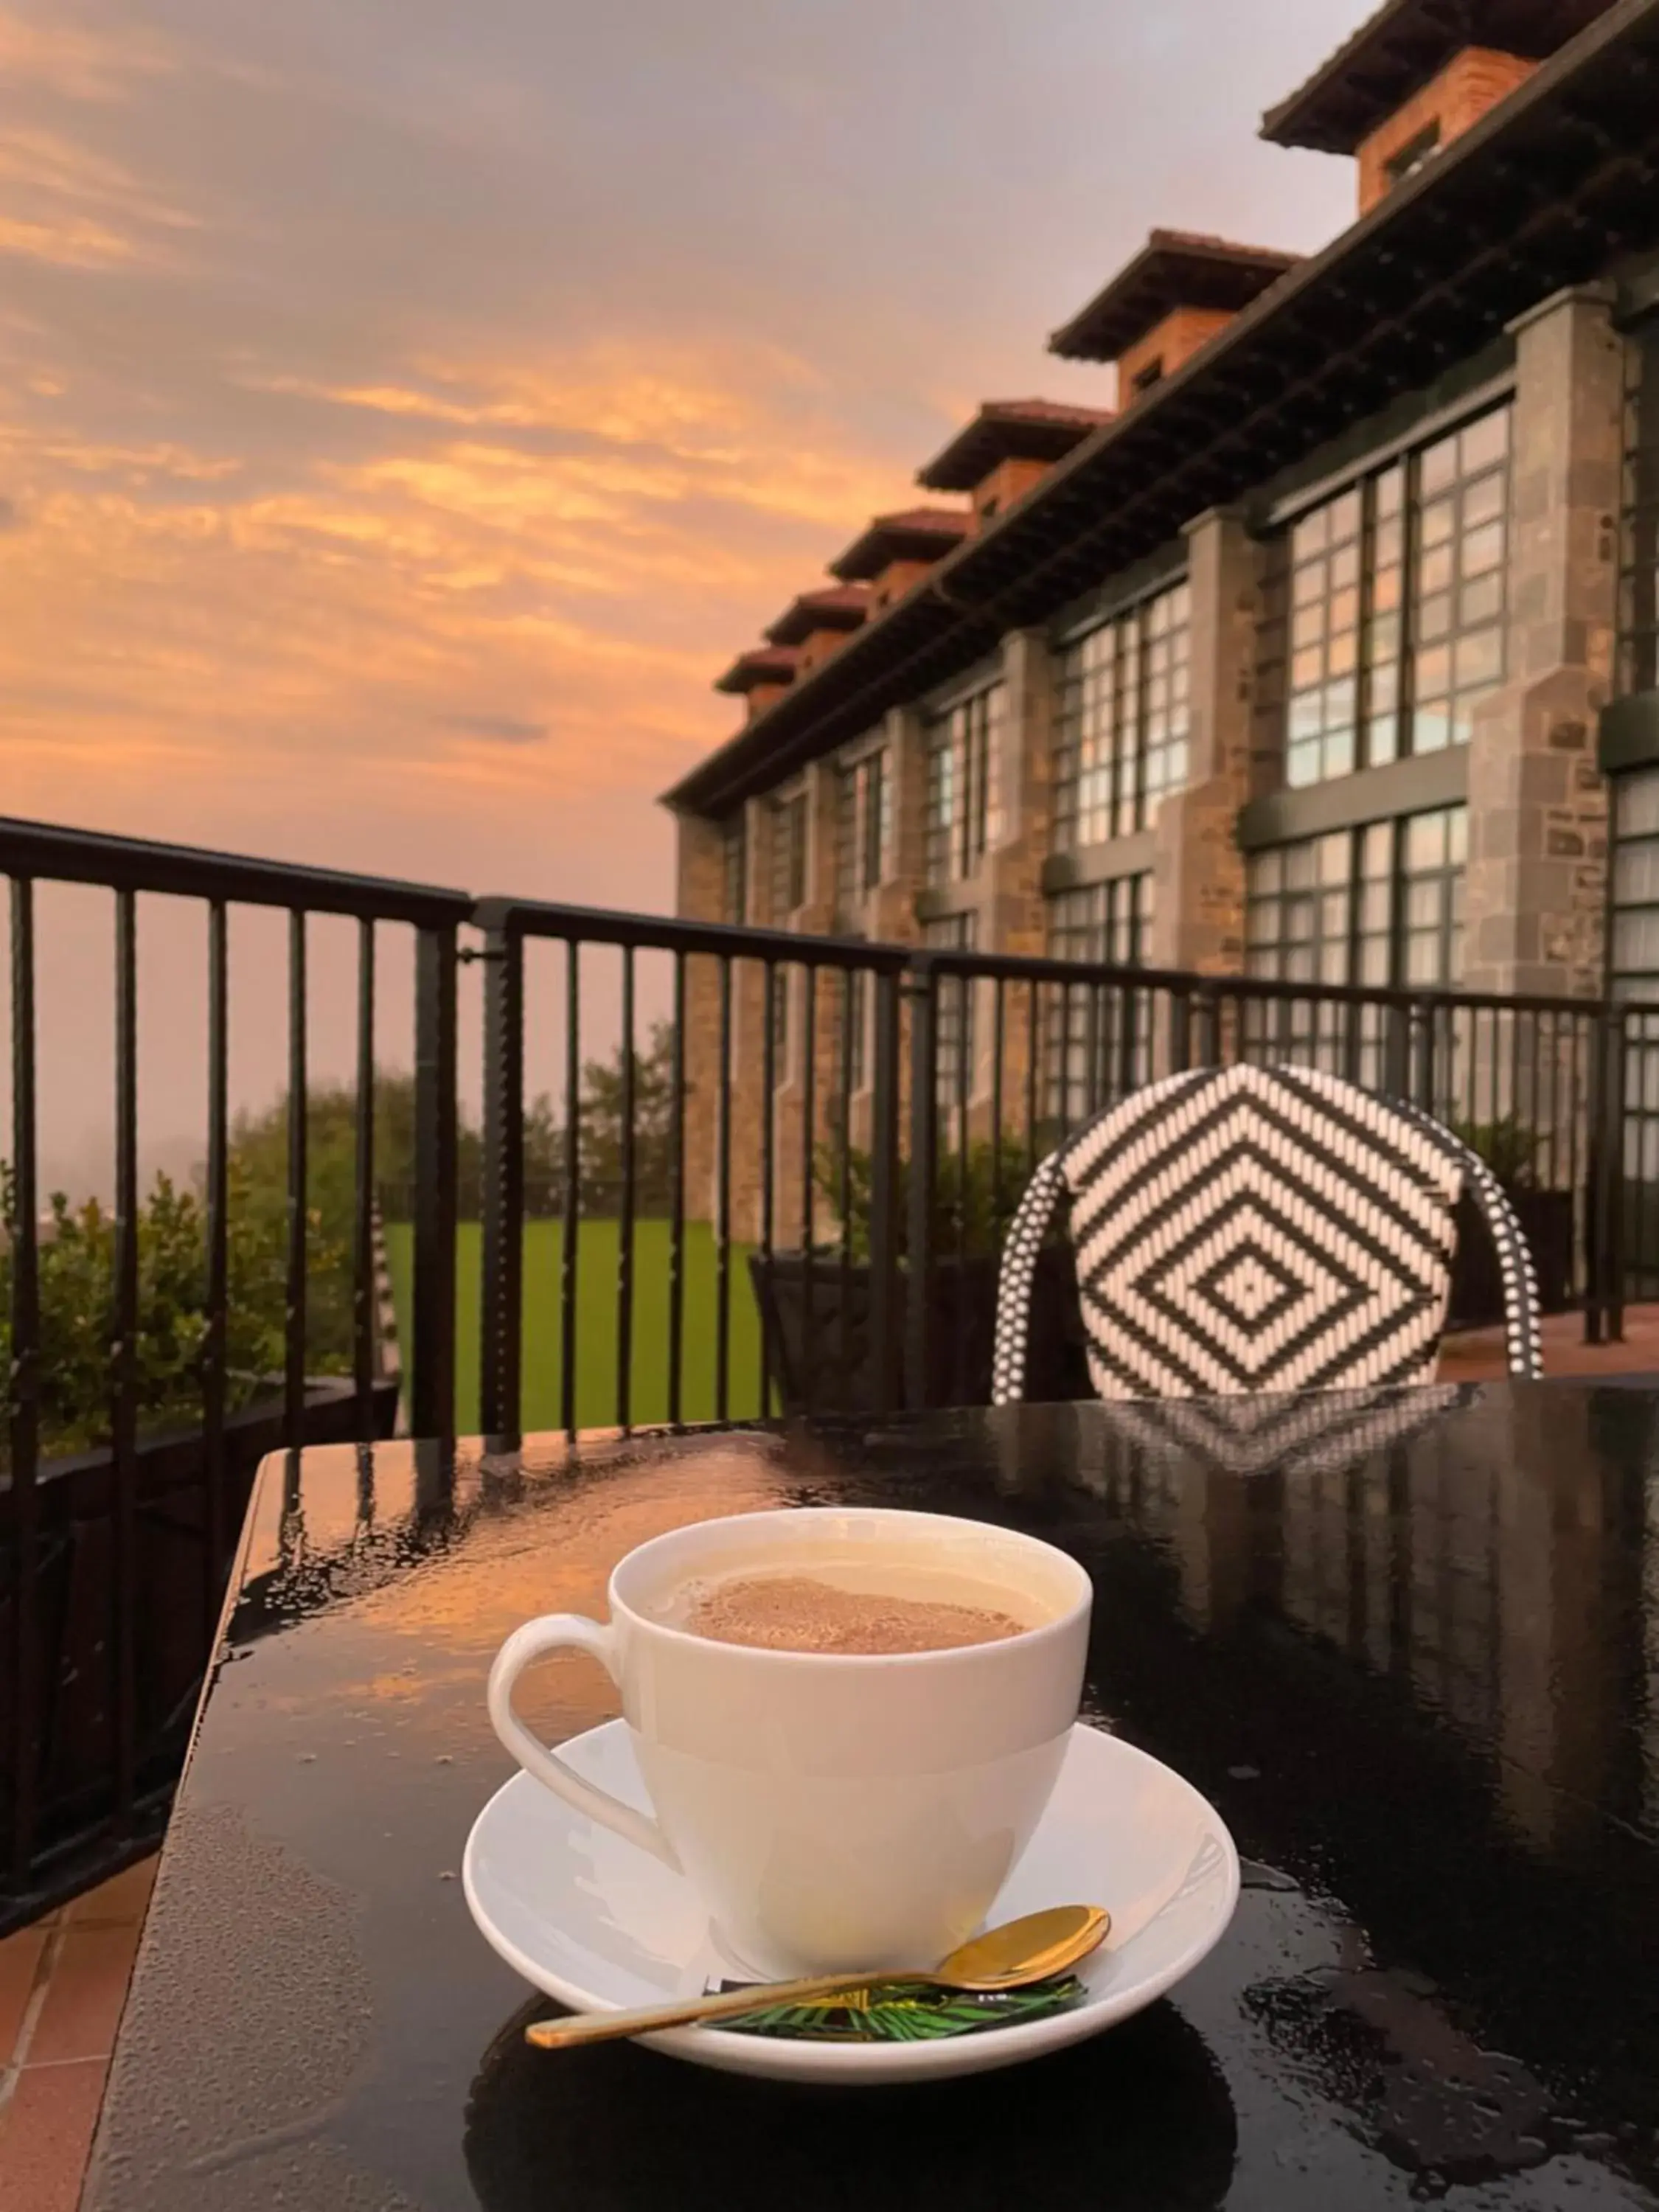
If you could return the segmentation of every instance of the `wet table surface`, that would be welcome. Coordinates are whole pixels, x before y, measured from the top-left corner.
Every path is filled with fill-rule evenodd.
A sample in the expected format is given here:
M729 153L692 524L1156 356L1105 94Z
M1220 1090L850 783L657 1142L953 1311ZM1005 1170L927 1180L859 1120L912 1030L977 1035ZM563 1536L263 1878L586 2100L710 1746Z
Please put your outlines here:
M1440 2200L1458 2207L1659 2208L1659 1392L1547 1383L1234 1407L1045 1407L819 1425L785 1434L533 1441L512 1461L408 1445L320 1449L264 1468L246 1531L237 1598L164 1855L83 2203L92 2212L689 2208L1115 2206L1133 2212L1327 2212ZM840 1500L957 1511L1030 1529L1079 1556L1097 1586L1086 1712L1182 1770L1219 1806L1249 1863L1237 1917L1216 1952L1168 1999L1106 2037L1030 2066L958 2082L848 2093L721 2076L625 2045L550 2058L522 2047L521 2025L548 2010L487 1948L468 1918L458 1872L473 1816L511 1770L483 1712L488 1662L517 1621L548 1608L600 1610L609 1567L648 1534L720 1511ZM556 1740L616 1711L598 1666L571 1654L526 1680L526 1716Z

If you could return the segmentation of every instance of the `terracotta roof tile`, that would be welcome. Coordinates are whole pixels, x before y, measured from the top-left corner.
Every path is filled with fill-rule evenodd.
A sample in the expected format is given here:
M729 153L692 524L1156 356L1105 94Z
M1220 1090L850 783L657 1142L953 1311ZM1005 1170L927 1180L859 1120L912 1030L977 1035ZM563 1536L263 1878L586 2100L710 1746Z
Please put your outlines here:
M838 584L816 588L799 595L763 634L774 645L797 646L816 629L850 631L860 626L869 612L871 594L863 584Z
M973 520L966 509L921 507L875 517L857 539L829 566L831 574L847 582L869 580L894 561L902 559L935 560L951 550L969 533Z
M1200 234L1154 228L1146 244L1081 312L1050 337L1050 350L1065 357L1113 362L1173 310L1185 307L1240 312L1298 263L1301 256Z
M719 692L742 695L763 684L790 684L797 671L799 656L793 649L769 644L743 652L713 686Z
M1548 58L1607 12L1615 0L1464 0L1453 10L1435 0L1387 0L1292 94L1262 117L1261 136L1278 144L1348 155L1462 51L1474 45L1534 60Z
M1018 458L1052 464L1111 417L1110 410L1036 398L984 401L975 416L918 473L917 483L933 490L971 490L1004 459Z

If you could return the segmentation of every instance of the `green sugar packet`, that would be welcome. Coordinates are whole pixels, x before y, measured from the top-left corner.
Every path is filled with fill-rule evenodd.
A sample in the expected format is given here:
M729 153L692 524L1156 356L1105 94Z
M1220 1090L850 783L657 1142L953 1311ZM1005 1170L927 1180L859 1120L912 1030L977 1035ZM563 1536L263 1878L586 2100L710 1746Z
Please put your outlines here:
M721 2030L771 2037L849 2044L936 2040L1048 2018L1070 2008L1085 1992L1077 1975L1067 1973L1013 1990L978 1992L933 1989L901 1982L853 1986L817 2001L766 2007L719 2022ZM743 1988L741 1982L720 1984L721 1992Z

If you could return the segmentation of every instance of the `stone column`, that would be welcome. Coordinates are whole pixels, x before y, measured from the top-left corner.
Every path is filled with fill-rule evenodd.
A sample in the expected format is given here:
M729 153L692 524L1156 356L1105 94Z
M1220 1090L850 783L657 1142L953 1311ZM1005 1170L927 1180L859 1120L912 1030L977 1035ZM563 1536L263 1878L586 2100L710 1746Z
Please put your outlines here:
M729 1064L731 1233L736 1241L753 1242L757 1233L761 1189L760 1152L763 1111L762 1078L764 1027L763 971L757 962L745 958L732 963L731 1048ZM770 809L764 799L750 799L744 807L745 854L744 913L738 919L751 927L769 925L771 881Z
M1244 869L1236 836L1237 816L1249 797L1253 701L1260 581L1260 550L1234 509L1214 509L1188 523L1190 613L1188 778L1186 788L1164 799L1155 827L1154 889L1150 959L1154 966L1210 973L1238 974L1244 962Z
M829 1104L839 1056L838 982L826 972L818 974L813 1003L813 1048L810 1132L804 1042L810 973L799 966L780 969L777 986L787 998L787 1057L773 1097L775 1182L773 1240L782 1249L799 1247L806 1211L805 1194L809 1162L807 1148L821 1143L829 1128ZM789 915L774 917L773 926L806 934L829 934L834 926L837 771L834 756L814 762L805 772L806 836L804 902ZM824 1209L815 1193L813 1235L825 1233ZM763 1063L757 1056L744 1080L759 1080Z
M987 859L985 895L980 908L979 941L981 948L1013 954L1040 954L1046 947L1041 876L1050 835L1054 698L1052 658L1046 636L1041 631L1021 631L1006 636L1003 647L1005 698L998 754L991 768L994 812Z
M719 984L714 963L696 958L687 963L684 1052L687 1088L684 1133L686 1148L686 1201L688 1218L696 1220L712 1219L715 1192L715 1123L719 1049ZM725 835L723 826L702 817L681 811L676 815L677 866L676 914L684 920L717 921L725 919Z
M1618 539L1623 450L1624 342L1611 325L1612 288L1595 285L1556 294L1510 326L1516 343L1517 383L1512 417L1506 683L1477 710L1470 749L1464 987L1475 992L1595 996L1603 989L1607 794L1595 757L1598 713L1610 694L1617 602Z
M1041 877L1051 836L1053 732L1055 691L1053 653L1042 631L1011 632L1003 641L1004 706L991 783L993 812L977 902L977 944L981 950L1017 955L1042 955L1048 938ZM973 1134L990 1136L995 1035L994 991L988 983L977 987L973 1013ZM1025 1094L1029 1038L1029 994L1018 989L1005 998L1002 1083L1004 1121L1012 1122Z
M884 727L892 794L892 837L886 878L872 901L872 933L884 942L915 943L920 936L915 901L925 881L925 823L927 780L926 732L923 717L914 707L898 707L888 711Z

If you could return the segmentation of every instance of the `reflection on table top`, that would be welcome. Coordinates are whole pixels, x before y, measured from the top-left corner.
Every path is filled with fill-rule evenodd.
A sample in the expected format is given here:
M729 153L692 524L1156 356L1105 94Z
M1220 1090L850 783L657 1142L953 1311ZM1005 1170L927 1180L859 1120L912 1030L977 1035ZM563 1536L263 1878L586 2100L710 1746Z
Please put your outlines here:
M1147 2212L1389 2207L1435 2196L1479 2207L1659 2208L1659 1393L1606 1386L1493 1386L1267 1404L1031 1407L736 1434L533 1440L509 1460L418 1444L323 1449L266 1466L247 1526L239 1599L169 1837L88 2188L88 2212L567 2207L1002 2206L1052 2197ZM484 1718L482 1682L500 1640L530 1613L602 1607L608 1569L634 1543L683 1521L767 1505L844 1501L946 1510L1025 1528L1073 1551L1097 1585L1086 1712L1173 1763L1217 1802L1251 1866L1230 1936L1173 1998L1097 2044L1008 2075L860 2096L714 2076L629 2046L538 2060L517 2033L539 2007L472 1929L457 1876L469 1824L509 1767ZM616 1711L599 1668L573 1655L526 1688L526 1717L555 1741Z

